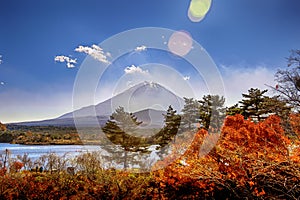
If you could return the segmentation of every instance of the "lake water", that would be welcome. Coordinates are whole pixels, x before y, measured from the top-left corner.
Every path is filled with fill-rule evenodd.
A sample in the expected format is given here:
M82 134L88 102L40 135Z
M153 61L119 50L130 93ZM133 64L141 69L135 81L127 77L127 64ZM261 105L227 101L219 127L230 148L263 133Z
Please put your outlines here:
M61 156L65 154L76 155L80 154L81 153L95 151L99 151L101 150L100 146L94 145L24 145L18 144L0 143L0 154L4 154L7 148L10 152L11 157L16 157L17 155L21 155L28 154L29 157L33 159L33 160L38 158L43 155L50 153L56 153L56 154Z
M18 154L19 155L23 156L24 154L28 154L28 157L32 160L30 161L35 161L40 157L47 154L51 153L55 153L59 156L65 156L69 158L75 157L75 156L80 154L81 153L97 151L102 153L103 155L105 151L99 146L95 145L24 145L18 144L0 143L0 154L4 155L7 148L9 150L10 154L10 158L16 158ZM148 163L153 163L159 159L158 155L156 154L155 145L154 145L150 147L152 153L143 158L139 158L139 162L145 163L150 162ZM109 167L113 166L113 167L122 169L124 165L120 164L114 164L114 162L110 163L103 163L103 167ZM133 167L138 168L139 166L138 165L134 165ZM104 154L107 155L107 153Z

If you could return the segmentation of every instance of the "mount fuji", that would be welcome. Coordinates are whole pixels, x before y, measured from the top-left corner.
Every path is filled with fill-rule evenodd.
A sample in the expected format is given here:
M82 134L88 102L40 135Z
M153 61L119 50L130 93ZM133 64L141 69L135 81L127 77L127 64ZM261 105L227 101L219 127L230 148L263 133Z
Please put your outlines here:
M153 123L159 126L163 123L163 116L170 104L178 112L180 112L184 105L184 100L163 86L157 83L145 81L134 86L96 105L92 105L64 114L57 118L40 121L14 123L15 125L36 126L73 126L79 122L81 126L94 126L103 125L108 120L110 115L120 106L124 107L125 111L135 114L137 118L148 123Z

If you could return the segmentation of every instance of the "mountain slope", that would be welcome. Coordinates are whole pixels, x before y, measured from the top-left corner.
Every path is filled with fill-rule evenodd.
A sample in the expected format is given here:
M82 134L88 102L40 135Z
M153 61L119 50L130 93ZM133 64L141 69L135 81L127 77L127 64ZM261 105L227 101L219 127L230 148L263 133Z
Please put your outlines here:
M184 100L162 86L160 84L148 82L144 82L139 84L138 84L111 98L94 106L94 105L87 106L72 112L67 113L57 118L48 120L28 122L13 123L17 125L38 126L75 126L74 119L75 116L76 125L85 126L95 126L104 125L116 108L120 106L124 107L126 111L134 113L140 121L143 121L143 126L160 127L163 125L163 116L169 105L179 112L184 104ZM96 112L96 116L92 115Z
M144 82L134 86L115 96L105 101L94 106L93 105L82 108L73 112L68 113L63 115L59 117L60 119L67 118L72 118L74 114L75 118L82 117L93 116L93 112L98 116L107 116L112 114L116 108L120 106L124 107L126 111L131 112L136 112L142 110L149 109L162 110L166 110L170 104L175 110L180 111L184 104L184 100L165 88L159 84L150 82Z

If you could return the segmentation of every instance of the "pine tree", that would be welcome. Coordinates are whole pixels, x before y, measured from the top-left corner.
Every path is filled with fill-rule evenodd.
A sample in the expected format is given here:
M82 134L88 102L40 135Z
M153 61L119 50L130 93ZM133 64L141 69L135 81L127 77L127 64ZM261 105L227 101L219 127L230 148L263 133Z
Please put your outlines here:
M182 112L181 127L180 125L181 131L189 130L187 131L189 131L196 128L194 125L194 124L198 123L199 119L199 102L196 100L192 98L186 98L184 97L185 104L183 110L182 108Z
M175 138L175 137L178 132L180 125L181 120L181 116L179 114L175 114L178 112L171 107L171 104L168 109L166 114L163 114L164 118L164 122L165 124L163 128L157 134L153 136L153 140L154 140L156 144L158 144L162 147L166 145Z
M164 126L157 134L153 135L151 140L152 140L154 144L159 145L159 148L156 149L159 150L157 153L162 160L164 156L168 151L168 148L164 148L173 140L175 143L175 138L178 133L179 133L179 129L181 121L181 117L179 114L175 114L178 112L177 111L173 109L171 105L168 108L167 113L162 115L165 117L164 118Z
M150 137L146 138L135 136L135 131L141 123L137 119L133 114L125 112L124 108L120 107L112 114L110 118L102 129L105 134L110 141L116 145L109 145L102 147L107 151L113 156L115 156L118 158L122 158L121 160L113 159L119 163L123 163L124 169L127 169L129 165L129 160L131 164L141 164L139 163L134 163L135 161L134 156L141 156L139 152L145 153L145 152L149 153L147 149L149 147L152 145L159 145L159 149L161 149L172 141L175 137L178 132L180 125L181 120L181 116L170 105L164 117L164 127L156 134ZM164 148L163 152L166 150Z
M271 97L266 96L264 99L263 105L262 106L265 113L266 114L271 115L269 114L274 114L278 116L282 119L288 117L291 111L291 107L286 104L286 102L282 101L279 96L275 96Z
M227 107L226 114L227 115L233 116L237 114L242 114L243 111L242 110L239 106L240 105L236 104L232 106L228 108Z
M200 127L202 127L206 129L207 130L211 130L220 131L222 125L225 118L226 110L225 106L224 108L225 99L223 96L221 97L218 95L204 95L202 100L199 100L200 105L199 110L199 119Z
M291 111L292 107L287 105L286 101L280 100L282 99L278 96L274 96L272 97L265 97L265 99L263 103L263 106L265 113L266 116L272 115L274 114L280 117L281 121L281 125L283 126L285 131L287 134L291 134L293 132L290 124L290 120L289 118Z
M135 129L136 131L137 126L138 126L143 122L138 122L136 117L131 113L125 112L125 111L123 107L118 107L115 112L111 115L111 120L113 120L119 128L123 131L127 133L133 133Z
M131 152L137 152L145 149L141 147L147 144L145 138L136 137L134 132L137 128L142 122L139 122L135 116L131 113L125 112L124 107L119 107L115 111L102 129L105 134L110 141L116 145L117 145L114 149L110 149L111 145L104 147L110 153L116 153L118 157L122 157L119 155L122 150L117 150L118 146L121 147L124 151L123 162L124 169L128 169L128 157Z
M252 88L248 90L248 94L242 94L243 98L245 98L238 102L241 104L242 114L245 118L246 119L251 118L256 121L260 121L265 118L264 114L265 114L264 106L264 102L266 97L263 95L269 90L264 90L262 91L257 88L256 89Z
M288 117L291 111L291 107L287 106L286 102L281 100L279 96L275 96L271 97L263 95L269 90L264 90L262 91L258 89L253 89L252 87L249 91L248 89L249 94L243 94L241 95L245 98L238 102L242 104L239 108L236 104L235 107L228 108L227 113L232 112L233 113L236 109L237 113L235 114L241 114L243 115L245 119L250 118L251 118L255 121L259 121L263 120L269 116L272 115L276 115L280 117L286 124L288 120Z

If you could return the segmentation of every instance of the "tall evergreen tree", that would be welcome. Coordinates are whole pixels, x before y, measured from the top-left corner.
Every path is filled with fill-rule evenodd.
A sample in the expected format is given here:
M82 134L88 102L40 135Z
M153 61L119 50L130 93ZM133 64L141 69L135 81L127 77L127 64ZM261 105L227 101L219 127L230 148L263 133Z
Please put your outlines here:
M289 114L291 110L291 107L287 106L286 102L281 100L279 96L275 96L271 97L263 95L269 90L264 90L262 91L258 89L255 89L251 88L251 89L247 91L250 93L241 95L245 98L238 102L242 105L240 107L236 104L235 106L231 107L227 110L227 113L238 114L242 114L247 120L247 118L251 118L255 121L260 121L266 118L270 115L274 114L280 117L281 117L282 120L287 122Z
M106 135L109 140L117 146L108 145L103 148L110 153L122 159L119 163L123 163L124 170L129 167L129 160L131 164L140 164L135 162L134 157L139 156L138 152L148 152L146 149L152 145L159 145L158 149L163 149L159 154L163 154L167 150L162 148L170 143L175 137L178 132L180 126L181 120L181 116L170 105L164 117L164 126L159 132L152 136L147 138L139 137L135 135L135 131L141 123L137 119L133 114L125 112L123 107L117 108L105 125L101 128ZM119 146L122 149L118 149Z
M111 120L115 122L118 127L123 131L127 133L131 133L131 134L136 130L137 126L139 126L142 122L137 121L137 117L135 116L131 113L125 112L124 107L118 107L115 111L111 116Z
M286 102L281 100L279 96L275 96L271 97L266 96L264 99L263 105L262 106L265 114L270 115L270 114L274 114L278 116L282 119L288 118L291 111L291 107L286 104Z
M243 98L239 103L241 104L242 111L242 115L247 119L248 118L252 118L253 120L260 121L264 118L265 111L264 108L264 103L266 96L263 95L269 90L264 90L262 91L257 88L256 89L252 88L248 90L248 94L242 94Z
M241 108L240 108L238 104L236 104L232 106L228 108L227 107L226 114L227 115L231 115L232 116L238 114L242 114L243 112Z
M178 113L177 115L177 111L173 109L171 105L170 105L168 109L166 114L163 114L164 118L164 127L156 134L152 137L153 143L154 143L160 146L159 147L157 150L159 150L157 153L161 159L162 159L164 155L168 152L169 148L165 148L170 142L175 141L175 138L178 133L179 133L179 129L181 121L181 117Z
M180 126L181 130L182 131L195 129L196 128L195 124L199 122L199 105L200 105L198 101L192 98L186 98L184 97L185 104L183 110L182 108L182 112L181 127Z
M202 100L199 100L200 105L199 110L199 119L200 126L208 130L211 130L220 131L222 125L225 118L226 110L225 106L224 108L225 99L223 96L221 97L218 95L204 95Z
M145 138L142 138L134 136L134 132L136 129L142 122L139 122L135 116L131 113L125 112L124 107L120 107L116 109L116 110L111 116L110 118L102 129L103 131L106 135L109 140L113 143L120 146L124 151L123 162L124 169L128 168L128 157L131 152L133 152L142 151L142 150L141 146L145 145ZM118 150L116 148L112 150L109 148L112 146L108 146L107 145L106 150L111 153L116 153L118 157L122 157L118 154Z
M265 99L263 103L263 106L265 111L265 115L268 116L272 114L274 114L280 117L281 119L281 124L283 127L286 133L289 134L293 132L289 121L289 117L291 112L291 108L293 107L287 105L286 101L284 101L278 96L275 96L271 97L265 97Z
M181 116L179 114L175 114L178 112L171 107L171 104L168 109L166 114L164 114L164 122L165 124L163 128L155 135L154 136L155 143L160 145L163 146L167 145L171 140L175 138L175 137L178 132L180 125L181 120Z

